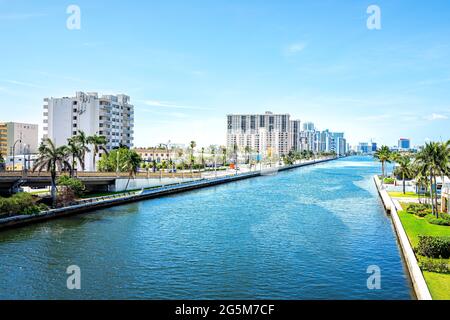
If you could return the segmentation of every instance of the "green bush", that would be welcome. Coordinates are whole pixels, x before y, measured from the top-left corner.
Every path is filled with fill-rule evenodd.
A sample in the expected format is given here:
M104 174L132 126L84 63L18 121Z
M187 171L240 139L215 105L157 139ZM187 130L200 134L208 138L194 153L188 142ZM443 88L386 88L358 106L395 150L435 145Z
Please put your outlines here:
M427 215L425 218L430 224L445 226L450 226L450 218L448 214L441 214L443 213L439 214L439 218L438 218L432 214Z
M395 179L393 178L384 178L384 183L387 184L393 184L395 183Z
M424 258L420 260L420 268L424 271L440 273L444 273L446 274L450 273L450 266L447 260L442 259L436 260L425 258Z
M83 182L78 179L69 177L70 176L64 175L57 179L57 185L60 186L66 187L73 191L76 196L78 197L82 196L85 192L86 188Z
M0 198L0 215L18 215L25 214L27 215L36 214L44 210L46 210L46 206L42 205L37 205L34 200L33 196L27 193L19 193L7 198Z
M423 236L419 236L419 241L417 249L417 253L425 257L434 258L442 258L446 259L450 258L450 237L443 237Z
M408 213L413 214L420 217L425 217L428 215L432 214L432 210L430 205L427 204L411 203L407 206L406 210Z

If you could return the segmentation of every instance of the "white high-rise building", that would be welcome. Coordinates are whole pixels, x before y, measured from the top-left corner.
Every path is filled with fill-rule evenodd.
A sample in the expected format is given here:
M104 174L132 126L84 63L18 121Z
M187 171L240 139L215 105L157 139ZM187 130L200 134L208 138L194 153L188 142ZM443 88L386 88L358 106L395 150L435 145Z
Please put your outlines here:
M227 115L227 144L228 148L233 149L235 145L242 151L245 147L249 147L253 150L264 155L270 154L275 155L281 155L289 153L291 149L292 137L290 134L291 123L289 114L274 114L268 111L264 114L244 115Z
M73 136L77 135L78 131L82 131L87 135L97 135L104 136L107 141L106 149L111 150L120 146L133 147L134 121L134 106L130 104L130 97L126 95L107 95L99 97L97 93L89 93L77 92L75 97L51 98L44 99L44 137L49 138L58 146L67 144L67 140ZM93 170L92 155L91 153L86 156L85 162L87 170Z

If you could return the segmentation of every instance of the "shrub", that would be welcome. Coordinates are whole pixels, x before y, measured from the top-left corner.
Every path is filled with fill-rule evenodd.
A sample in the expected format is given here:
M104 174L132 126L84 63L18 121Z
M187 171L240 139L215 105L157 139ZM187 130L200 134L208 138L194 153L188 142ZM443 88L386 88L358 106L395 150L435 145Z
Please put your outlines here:
M447 217L445 217L449 215L445 215L441 213L438 218L432 214L427 215L425 218L426 219L428 223L436 225L446 226L450 226L450 219Z
M393 178L385 178L384 181L385 184L393 184L395 183L395 179Z
M85 184L84 186L83 182L78 179L69 177L70 176L64 175L57 180L57 185L60 186L65 187L73 191L74 194L79 197L83 195L85 193L86 189Z
M450 258L450 237L443 237L423 236L419 236L419 241L417 249L417 253L425 257L434 258L442 258L446 259Z
M432 214L432 210L430 205L427 204L411 203L407 206L406 210L408 213L413 214L420 217L425 217L428 215Z
M442 259L436 260L425 258L420 260L420 268L424 271L440 273L446 273L446 274L450 273L450 266L447 260Z
M27 193L19 193L7 198L0 198L0 214L13 215L27 214L26 215L36 214L46 209L46 206L42 205L37 205L34 200L33 196Z

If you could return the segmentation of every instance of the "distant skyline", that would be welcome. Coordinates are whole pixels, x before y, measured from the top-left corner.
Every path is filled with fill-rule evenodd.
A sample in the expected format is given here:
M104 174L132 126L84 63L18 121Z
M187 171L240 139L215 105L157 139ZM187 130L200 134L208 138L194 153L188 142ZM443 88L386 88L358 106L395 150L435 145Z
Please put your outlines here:
M135 107L135 146L149 146L168 141L186 144L193 139L200 145L225 144L226 130L226 113L287 113L303 122L314 122L319 129L344 132L351 145L372 140L379 144L396 145L399 138L410 138L413 146L429 140L450 140L450 1L440 1L329 1L184 0L146 1L62 1L0 0L0 37L2 41L0 77L1 121L38 123L42 134L43 97L73 96L77 90L102 94L128 94ZM71 3L81 8L81 30L70 30L66 28L67 8ZM382 30L367 30L367 7L373 4L381 8Z

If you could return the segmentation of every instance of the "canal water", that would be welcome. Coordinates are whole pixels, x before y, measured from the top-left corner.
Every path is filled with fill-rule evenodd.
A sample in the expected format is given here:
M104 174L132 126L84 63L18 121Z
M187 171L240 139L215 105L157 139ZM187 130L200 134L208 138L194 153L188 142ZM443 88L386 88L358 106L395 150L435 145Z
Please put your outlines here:
M372 176L381 170L371 158L353 157L263 177L256 178L163 198L140 202L0 233L0 299L410 299L414 297L390 218L385 214L374 187ZM72 265L80 266L81 274L81 290L68 290L66 269ZM370 274L366 272L371 265L380 268L381 290L369 290L367 284Z

